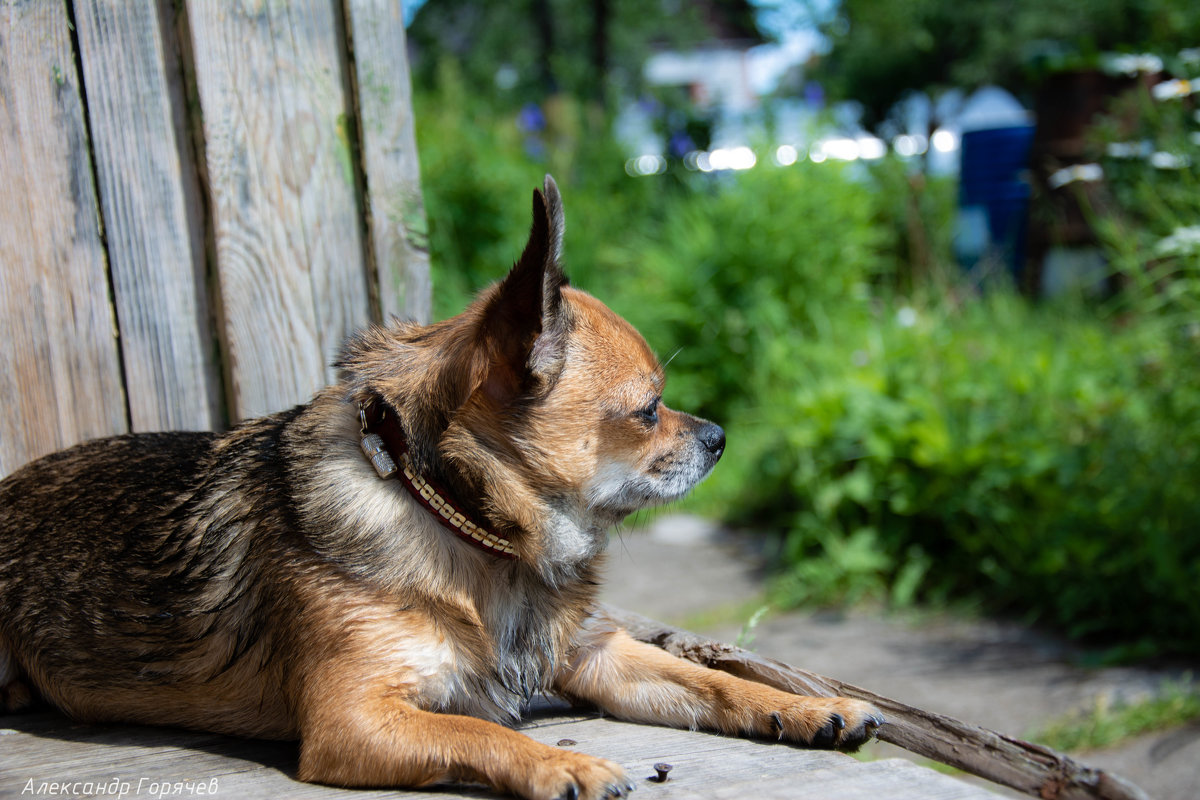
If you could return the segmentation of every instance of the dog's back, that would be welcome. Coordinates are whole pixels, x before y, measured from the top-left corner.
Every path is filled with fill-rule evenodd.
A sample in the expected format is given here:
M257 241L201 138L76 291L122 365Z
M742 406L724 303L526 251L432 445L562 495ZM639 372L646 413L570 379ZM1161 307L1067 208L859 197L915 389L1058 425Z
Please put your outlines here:
M197 686L228 681L241 674L265 640L253 625L271 587L256 578L263 549L275 546L268 535L245 536L242 527L253 523L264 532L281 528L262 521L283 521L289 504L282 460L277 457L281 426L278 414L221 437L210 433L139 434L92 441L33 462L0 483L0 627L0 696L10 708L26 700L21 673L26 673L47 698L79 718L113 718L112 709L125 709L117 716L154 723L175 714L187 720L191 705L210 707L196 723L224 728L216 692L192 697ZM141 700L144 685L155 684L162 691Z

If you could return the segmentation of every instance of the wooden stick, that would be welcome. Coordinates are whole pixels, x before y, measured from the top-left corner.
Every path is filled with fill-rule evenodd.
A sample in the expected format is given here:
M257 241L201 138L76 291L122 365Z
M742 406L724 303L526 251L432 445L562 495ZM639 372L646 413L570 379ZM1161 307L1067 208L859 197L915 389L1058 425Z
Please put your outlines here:
M845 696L870 702L883 712L887 720L876 737L917 754L954 767L999 784L1045 800L1150 800L1141 789L1111 772L1089 767L1057 751L892 700L843 682L798 669L735 646L719 643L612 606L602 606L600 613L638 639L660 647L682 658L783 690L811 696Z

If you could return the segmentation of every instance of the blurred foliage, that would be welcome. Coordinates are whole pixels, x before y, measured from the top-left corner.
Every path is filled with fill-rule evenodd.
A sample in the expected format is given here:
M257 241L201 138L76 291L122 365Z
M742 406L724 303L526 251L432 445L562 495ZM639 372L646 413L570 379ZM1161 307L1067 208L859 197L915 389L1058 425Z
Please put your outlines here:
M1178 82L1178 94L1155 100L1144 84L1116 99L1095 127L1091 139L1091 154L1104 170L1107 201L1103 209L1088 208L1095 229L1106 247L1112 265L1125 289L1112 303L1119 310L1171 319L1178 325L1200 325L1200 113L1190 95L1191 84ZM1200 76L1200 56L1193 61L1192 70Z
M529 187L538 186L543 168L526 155L522 147L521 134L514 121L498 126L491 110L469 100L460 72L449 62L444 62L438 96L418 95L413 100L423 177L425 206L430 228L431 260L434 272L434 318L441 319L460 310L475 291L500 276L501 270L519 254L530 224L528 208L514 199L524 196Z
M805 162L784 169L761 163L746 173L627 178L617 149L588 128L588 107L559 99L543 131L523 131L515 117L489 115L473 107L453 70L446 69L440 93L418 96L416 109L439 315L457 312L471 291L501 276L521 250L529 223L529 193L549 168L562 186L567 214L566 261L573 283L596 294L640 328L668 364L667 402L725 424L730 448L716 472L694 495L692 507L777 535L780 557L773 597L783 603L906 602L966 598L987 608L1118 645L1121 654L1200 653L1200 526L1200 338L1174 310L1200 280L1174 261L1170 281L1134 282L1113 314L1065 301L1037 306L1000 287L981 297L958 285L949 252L953 186L915 176L904 162L884 161L873 167ZM1113 258L1133 275L1158 269L1161 238L1198 209L1184 182L1167 218L1122 216L1112 237Z
M773 377L758 397L759 418L747 423L743 439L752 449L753 479L741 481L736 506L763 524L787 529L783 559L798 567L779 587L784 601L840 602L868 596L905 602L918 594L938 597L978 595L990 609L1026 614L1078 636L1106 634L1169 648L1199 648L1194 581L1200 570L1200 539L1193 524L1200 502L1193 489L1200 477L1200 394L1194 343L1170 340L1158 326L1147 323L1117 328L1065 307L1033 308L1016 296L995 292L955 308L938 299L911 306L882 305L871 315L838 314L823 345L791 353L791 380Z
M644 89L641 66L655 48L699 46L718 36L752 43L764 40L756 24L754 9L748 0L707 0L702 4L673 0L591 0L585 4L568 0L524 0L520 2L479 2L475 0L428 0L418 11L407 31L416 86L428 88L436 84L438 65L450 59L458 65L474 94L503 107L517 107L557 92L601 102L610 94L636 95Z
M1095 66L1099 53L1108 50L1131 51L1147 48L1161 52L1195 46L1200 39L1200 11L1193 0L977 0L967 3L950 0L912 0L900 3L883 0L842 0L821 25L831 48L811 76L825 83L833 99L852 99L865 105L867 125L876 125L905 93L914 90L938 91L952 87L973 88L986 84L1000 85L1023 97L1040 70Z
M632 219L638 230L650 230L666 201L660 184L630 181L623 168L624 156L614 139L587 131L608 128L591 119L597 110L560 94L544 104L545 126L538 130L523 129L518 114L499 113L469 93L463 74L454 62L443 61L436 91L415 94L414 107L430 231L431 260L435 283L434 318L443 318L458 312L483 285L500 278L519 255L529 233L532 188L541 187L543 176L550 171L565 191L570 187L565 254L568 271L577 280L583 278L595 293L605 295L622 280L621 269L613 262L623 257Z
M731 419L752 390L747 373L769 363L785 362L827 332L831 308L843 313L866 303L870 296L868 282L883 265L879 258L884 232L872 225L871 186L846 180L846 170L832 164L788 170L757 169L684 195L651 235L631 238L625 262L638 264L613 299L622 313L652 341L678 349L671 363L670 397L677 405L713 419Z

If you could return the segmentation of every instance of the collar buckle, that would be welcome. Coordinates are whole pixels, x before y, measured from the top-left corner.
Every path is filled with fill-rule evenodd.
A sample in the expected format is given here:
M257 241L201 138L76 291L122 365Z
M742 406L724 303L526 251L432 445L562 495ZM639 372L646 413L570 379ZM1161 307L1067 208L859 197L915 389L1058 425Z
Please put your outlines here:
M370 402L371 414L368 416L368 404L363 402L358 405L361 428L360 447L380 478L385 479L397 476L411 496L415 499L445 527L475 547L503 559L517 559L516 553L510 541L476 524L455 508L441 488L427 481L414 471L409 460L403 433L398 420L388 417L388 408L381 403ZM394 441L393 452L389 451L387 440L374 430L387 432ZM404 463L403 471L397 465L397 459Z

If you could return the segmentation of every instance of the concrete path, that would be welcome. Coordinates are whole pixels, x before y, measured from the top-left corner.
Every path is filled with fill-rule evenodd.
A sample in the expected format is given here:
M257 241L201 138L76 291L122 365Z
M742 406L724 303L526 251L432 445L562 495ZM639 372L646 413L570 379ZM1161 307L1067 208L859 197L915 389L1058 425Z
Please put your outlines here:
M1082 708L1147 696L1180 671L1127 668L1090 669L1080 666L1082 653L1064 642L1010 624L923 614L889 615L865 612L795 612L768 616L753 629L750 647L762 654L866 688L901 701L1005 733L1026 737L1045 723ZM624 532L612 540L605 601L725 641L734 641L756 608L762 606L761 560L750 543L692 516L659 517L646 531ZM1075 755L1084 763L1113 770L1142 787L1155 800L1200 800L1200 724L1184 729L1151 734L1113 750ZM908 754L878 742L863 751L878 759Z

